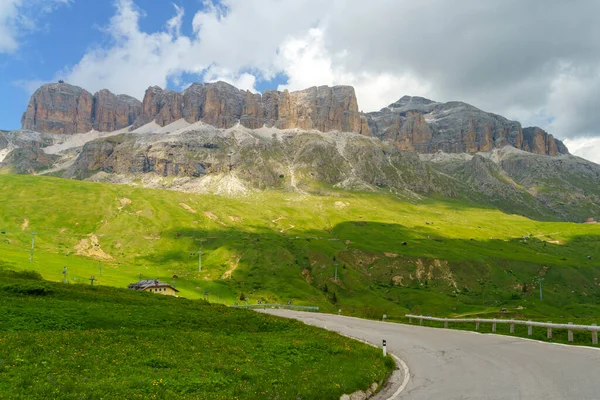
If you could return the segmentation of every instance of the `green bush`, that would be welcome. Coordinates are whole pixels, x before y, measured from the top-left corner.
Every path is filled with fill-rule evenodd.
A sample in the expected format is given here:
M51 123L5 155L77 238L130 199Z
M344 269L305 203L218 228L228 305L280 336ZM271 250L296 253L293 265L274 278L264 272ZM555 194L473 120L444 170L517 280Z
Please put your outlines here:
M53 289L47 285L43 283L39 283L11 283L0 286L0 290L14 293L24 295L44 296L53 293Z
M32 270L15 271L13 270L4 270L0 265L0 275L8 278L28 280L33 280L42 281L43 278L40 272Z

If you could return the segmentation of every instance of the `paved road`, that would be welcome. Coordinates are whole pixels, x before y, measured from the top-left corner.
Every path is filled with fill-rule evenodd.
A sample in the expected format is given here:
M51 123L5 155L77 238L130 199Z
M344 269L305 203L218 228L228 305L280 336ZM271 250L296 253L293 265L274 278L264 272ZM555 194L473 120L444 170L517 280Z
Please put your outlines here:
M505 336L476 334L478 333L372 321L334 315L278 310L266 310L272 314L301 320L307 323L335 331L379 345L386 338L388 349L406 362L410 370L410 381L399 399L523 399L527 400L580 399L600 399L600 350L580 347L551 344Z

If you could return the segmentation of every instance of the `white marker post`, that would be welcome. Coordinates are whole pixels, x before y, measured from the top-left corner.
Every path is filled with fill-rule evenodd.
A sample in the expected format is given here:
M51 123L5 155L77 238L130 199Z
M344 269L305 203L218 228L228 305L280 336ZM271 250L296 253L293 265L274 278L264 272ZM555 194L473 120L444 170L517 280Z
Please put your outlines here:
M383 352L383 356L385 357L387 356L386 341L387 340L383 340L382 345Z

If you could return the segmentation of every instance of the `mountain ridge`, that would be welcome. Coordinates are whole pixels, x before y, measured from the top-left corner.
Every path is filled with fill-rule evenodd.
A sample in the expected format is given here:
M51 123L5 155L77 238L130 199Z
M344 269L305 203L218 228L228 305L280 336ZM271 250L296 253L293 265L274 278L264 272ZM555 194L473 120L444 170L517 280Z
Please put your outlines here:
M360 113L354 88L350 86L315 86L299 91L268 90L262 94L238 89L228 83L219 81L212 83L195 83L180 93L152 86L147 89L142 102L127 95L115 95L104 89L93 95L82 88L64 83L43 85L32 96L22 120L22 128L48 133L77 134L92 130L113 131L130 126L132 130L152 121L163 127L182 118L189 123L201 121L221 129L228 129L238 124L255 130L264 126L285 129L297 128L307 130L355 132L365 136L374 136L393 143L401 150L411 150L421 153L433 153L440 151L453 153L487 151L507 145L533 153L550 155L567 154L568 150L562 142L538 127L523 128L519 122L509 120L499 115L486 112L469 104L457 101L442 103L416 96L405 96L377 112Z
M551 155L568 154L568 149L562 142L538 127L523 128L519 122L511 121L500 115L486 112L467 103L456 101L443 103L416 96L403 96L402 98L379 111L365 114L374 136L394 143L402 150L412 150L422 154L433 153L440 151L448 153L475 153L481 151L485 152L508 145L531 153Z
M265 128L253 129L238 125L228 129L219 129L200 121L192 125L181 119L164 127L152 122L130 132L126 129L104 136L96 134L62 135L23 131L0 134L0 171L24 174L48 175L100 182L108 182L197 193L213 193L231 197L245 196L261 190L283 190L287 192L312 193L333 190L391 193L401 198L417 200L434 195L464 199L535 219L580 221L600 215L600 166L569 154L554 156L533 154L508 146L487 152L453 154L449 153L419 154L409 150L401 150L391 142L350 132L321 132L313 130Z
M315 87L296 92L269 91L262 95L240 90L225 82L194 84L181 94L155 86L148 89L140 108L129 98L102 91L94 95L66 84L51 85L40 89L41 95L33 97L24 122L35 125L28 129L0 134L0 171L21 174L37 174L199 193L211 193L236 197L263 190L279 190L303 193L318 193L333 190L384 192L415 200L437 195L465 200L541 220L583 221L591 217L597 219L600 212L600 166L571 155L561 142L539 128L522 128L520 124L462 102L439 103L422 97L405 96L378 112L360 114L353 87ZM105 132L92 131L74 134L36 132L38 121L43 128L105 127L109 130L130 123L121 129ZM130 108L118 109L124 101Z

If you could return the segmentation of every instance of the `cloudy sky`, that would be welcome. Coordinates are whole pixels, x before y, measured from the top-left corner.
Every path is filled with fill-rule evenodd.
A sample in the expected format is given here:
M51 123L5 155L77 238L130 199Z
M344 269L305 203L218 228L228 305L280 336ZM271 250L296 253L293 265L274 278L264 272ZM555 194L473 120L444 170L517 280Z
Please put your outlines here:
M600 163L600 0L373 0L366 2L355 0L222 0L218 1L182 0L169 1L141 0L94 1L82 0L0 0L0 129L17 129L30 94L42 83L62 79L93 92L103 88L141 98L147 86L156 85L179 90L196 81L225 80L241 88L256 91L287 88L293 90L316 85L346 84L355 86L361 110L376 111L406 94L423 96L439 101L460 100L529 125L538 125L564 140L574 153Z

